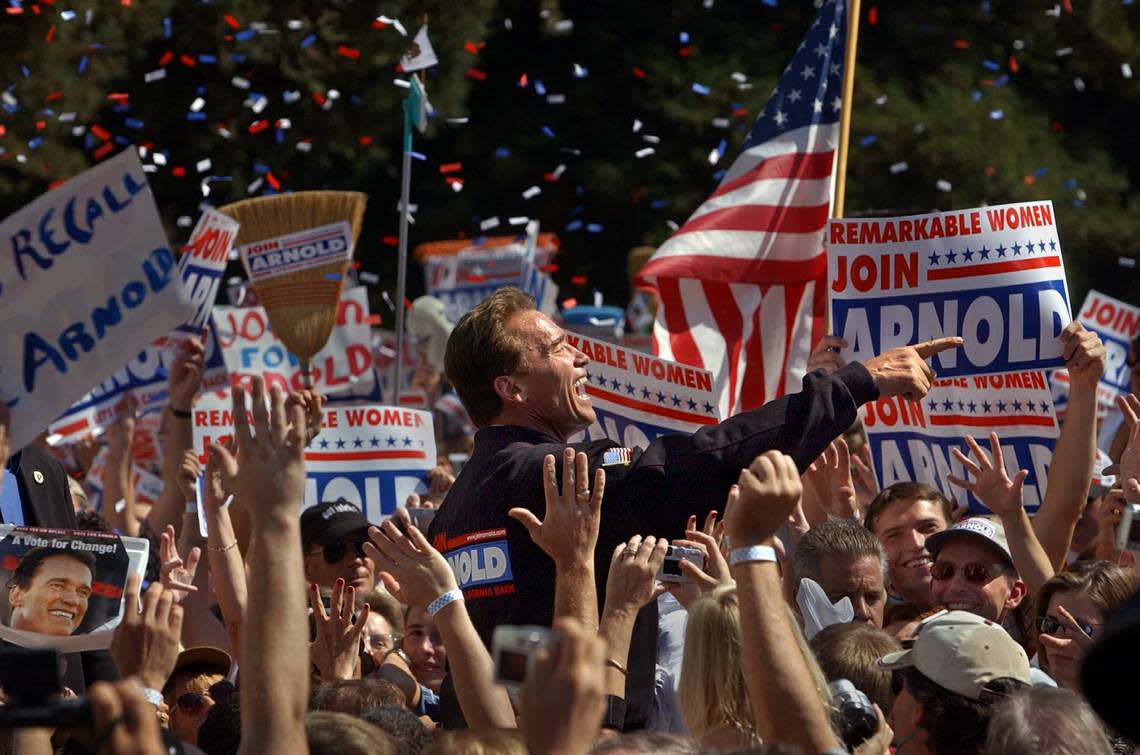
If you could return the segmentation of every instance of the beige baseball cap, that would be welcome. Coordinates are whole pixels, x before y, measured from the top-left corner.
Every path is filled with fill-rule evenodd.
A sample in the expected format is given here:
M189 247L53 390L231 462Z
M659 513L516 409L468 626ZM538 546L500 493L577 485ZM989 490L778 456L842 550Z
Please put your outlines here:
M966 611L948 611L933 616L921 623L912 648L883 656L876 664L884 669L914 668L939 686L970 699L979 701L985 699L984 690L988 683L1001 678L1011 678L1030 685L1029 661L1023 648L999 625Z

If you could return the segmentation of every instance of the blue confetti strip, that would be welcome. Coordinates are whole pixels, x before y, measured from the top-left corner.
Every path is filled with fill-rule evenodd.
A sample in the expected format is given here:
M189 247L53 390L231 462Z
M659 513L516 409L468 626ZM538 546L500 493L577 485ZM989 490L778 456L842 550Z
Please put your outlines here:
M199 63L204 64L208 64L212 65L217 63L217 57L212 54L199 54L198 59Z
M548 126L543 126L542 129L543 134L550 138L555 138L555 132Z
M711 90L708 86L701 84L695 81L692 85L692 91L698 94L707 96Z
M579 230L583 227L583 220L577 219L572 221L565 226L565 230L568 232L571 232Z
M995 73L1001 70L1000 64L992 60L986 59L988 60L984 60L982 64L985 69Z
M234 36L236 41L246 41L256 36L257 36L257 31L253 29L248 29L237 32Z
M205 121L207 118L207 114L204 112L187 112L187 121L193 122L200 121Z
M163 18L163 34L164 38L169 39L172 37L172 20L168 17Z
M81 74L85 73L88 67L89 63L89 59L87 55L83 55L80 60L77 67L78 73Z
M495 156L498 158L508 158L511 154L509 148L505 147L498 147L495 151Z

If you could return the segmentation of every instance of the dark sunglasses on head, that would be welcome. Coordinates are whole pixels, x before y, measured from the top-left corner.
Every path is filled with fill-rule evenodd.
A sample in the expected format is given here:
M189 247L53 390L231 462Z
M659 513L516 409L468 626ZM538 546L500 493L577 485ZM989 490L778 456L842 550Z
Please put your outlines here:
M358 557L365 558L365 553L363 549L363 544L368 541L366 536L362 535L348 541L340 540L323 545L323 556L328 564L335 564L341 561L344 557L349 547L352 547Z
M1038 618L1036 624L1039 633L1052 636L1056 636L1065 625L1060 621L1052 616L1046 615ZM1095 630L1094 626L1078 620L1076 624L1087 636L1092 637Z
M183 712L196 715L201 712L205 697L209 697L216 703L232 695L236 690L232 683L224 679L210 686L205 694L201 694L194 692L187 692L179 696L176 702L177 707Z
M931 568L931 576L934 580L943 581L952 579L960 568L966 580L975 584L983 584L987 583L1006 570L1004 564L987 564L976 562L971 562L964 564L960 567L955 563L947 561L936 561Z

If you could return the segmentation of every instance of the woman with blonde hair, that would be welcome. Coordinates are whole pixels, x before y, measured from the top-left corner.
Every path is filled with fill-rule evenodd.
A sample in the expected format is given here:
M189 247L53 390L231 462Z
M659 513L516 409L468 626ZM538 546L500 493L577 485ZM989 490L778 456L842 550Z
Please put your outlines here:
M690 604L678 694L683 718L691 736L706 750L749 748L761 745L743 672L739 609L736 586L725 582ZM831 704L825 678L801 634L797 632L798 643L812 675L818 692L826 704Z

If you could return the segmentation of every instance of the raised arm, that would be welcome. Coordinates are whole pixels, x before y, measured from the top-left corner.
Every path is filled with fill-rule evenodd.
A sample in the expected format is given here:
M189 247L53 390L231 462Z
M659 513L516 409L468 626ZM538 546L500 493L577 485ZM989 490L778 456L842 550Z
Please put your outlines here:
M134 409L129 407L120 418L106 428L107 452L105 463L103 499L103 516L114 529L126 536L137 536L139 532L139 522L135 509L135 499L131 477L133 436L135 424Z
M433 617L446 649L451 675L463 715L470 727L515 728L516 722L509 698L504 688L495 684L493 662L471 621L453 572L441 554L433 548L418 528L406 522L404 532L390 518L379 528L369 528L370 541L364 544L365 551L373 560L387 590L403 604L426 609Z
M166 432L164 447L163 470L164 488L159 500L153 505L147 517L148 529L155 538L169 526L180 528L185 502L176 482L184 452L192 447L192 409L200 384L204 361L204 349L198 338L188 342L188 348L177 355L169 369L169 402L164 411L164 421Z
M965 438L977 462L970 459L957 448L953 449L953 454L974 477L973 483L950 475L947 479L952 483L973 493L988 508L1001 518L1015 568L1028 587L1031 594L1035 595L1043 584L1054 575L1055 570L1048 556L1039 542L1023 505L1023 485L1029 471L1022 469L1010 480L1004 465L1003 453L996 433L990 432L990 453L986 452L971 435Z
M594 562L600 523L600 510L605 487L605 471L599 468L595 473L593 491L589 489L588 457L585 453L575 453L571 447L563 450L563 470L561 491L556 480L554 455L545 456L543 466L543 485L546 507L542 522L527 508L514 508L507 513L525 526L533 541L555 561L556 571L554 616L572 616L592 631L598 631L598 614Z
M1032 527L1055 569L1063 568L1077 522L1085 506L1091 481L1096 448L1096 387L1105 367L1105 350L1098 336L1074 320L1064 329L1064 354L1070 377L1069 402L1065 420L1056 444L1047 480L1047 489L1041 505L1032 522Z
M241 632L245 619L248 597L245 567L226 503L228 489L232 489L238 474L238 464L231 454L217 451L212 444L206 467L204 494L202 500L207 529L207 559L211 583L220 607L226 631L240 663Z
M237 493L248 505L254 534L249 547L250 572L248 614L242 639L243 682L241 686L242 731L240 753L308 753L304 723L308 700L309 672L308 634L299 520L305 485L304 447L305 443L304 410L293 405L287 418L282 395L274 389L269 413L266 409L263 382L255 377L252 384L253 433L246 416L244 389L233 386L233 414L238 453L245 463L237 480Z
M798 646L782 594L780 576L772 549L775 533L796 506L802 490L798 471L792 458L777 451L770 451L756 458L749 469L742 470L739 480L741 497L726 517L727 530L733 548L730 559L732 573L737 582L744 664L743 670L760 736L765 743L780 743L806 753L820 753L839 744L829 724L829 715L814 685L805 660Z

